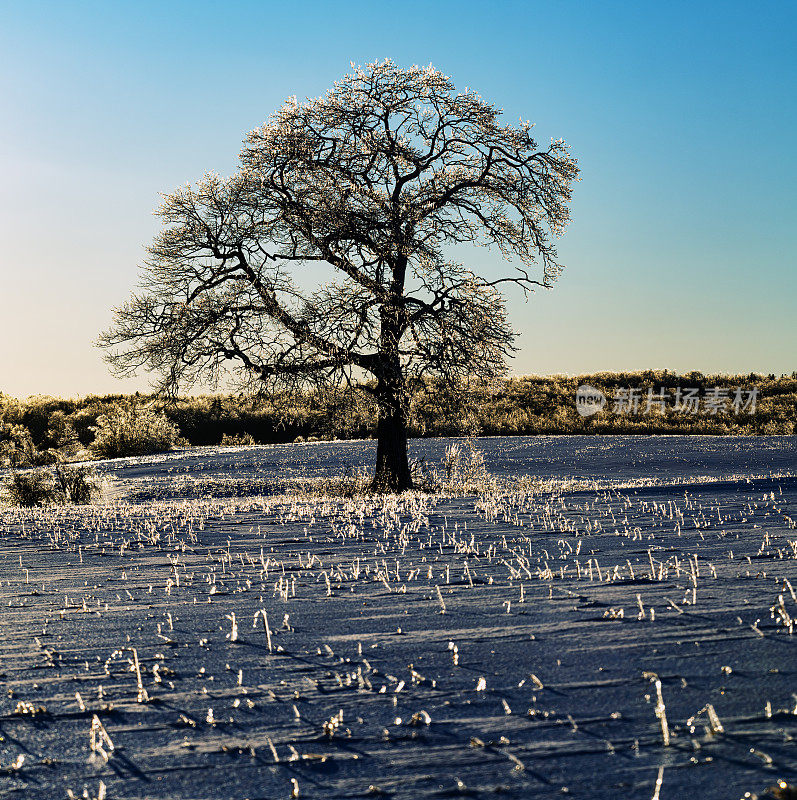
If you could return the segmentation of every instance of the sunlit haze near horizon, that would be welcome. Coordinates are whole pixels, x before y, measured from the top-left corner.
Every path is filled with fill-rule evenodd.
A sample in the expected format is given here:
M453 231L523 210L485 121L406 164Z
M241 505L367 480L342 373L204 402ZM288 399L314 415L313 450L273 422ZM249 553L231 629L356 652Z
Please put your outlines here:
M158 196L209 172L232 173L245 133L261 123L289 96L318 97L356 64L391 58L401 66L433 63L460 88L471 87L504 111L504 122L531 119L540 145L561 137L570 145L582 171L572 205L572 221L557 249L566 269L551 291L510 297L510 317L519 336L511 373L546 374L667 368L673 371L790 373L797 368L797 327L795 102L797 7L792 3L512 3L234 2L3 3L0 33L0 95L2 103L0 209L1 237L0 392L21 397L33 394L72 396L148 389L148 375L121 381L111 376L94 341L136 285L145 247L156 233ZM488 272L502 270L500 253L478 250L469 266Z

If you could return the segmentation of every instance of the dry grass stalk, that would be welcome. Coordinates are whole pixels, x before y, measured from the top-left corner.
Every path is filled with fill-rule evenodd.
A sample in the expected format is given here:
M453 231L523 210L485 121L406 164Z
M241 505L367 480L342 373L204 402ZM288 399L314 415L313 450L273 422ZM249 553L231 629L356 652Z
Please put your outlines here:
M110 759L110 754L116 749L107 731L96 714L92 718L90 733L90 748L92 753L96 753L106 762Z
M439 603L440 603L441 609L440 613L445 615L446 611L446 606L441 593L440 589L437 584L435 587Z
M149 696L144 686L140 666L139 660L136 648L130 648L133 655L133 663L136 676L138 693L137 696L137 702L141 704L149 702Z

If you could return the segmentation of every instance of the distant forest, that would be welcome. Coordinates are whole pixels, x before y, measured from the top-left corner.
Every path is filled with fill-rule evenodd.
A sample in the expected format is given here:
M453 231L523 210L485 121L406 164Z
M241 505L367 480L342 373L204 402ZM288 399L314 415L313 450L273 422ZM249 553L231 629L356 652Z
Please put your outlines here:
M601 373L580 376L512 377L485 384L464 386L455 391L431 380L417 387L412 396L410 422L411 436L598 434L668 434L751 435L794 434L797 417L797 372L790 376L677 374L661 370L627 373ZM111 395L69 399L35 396L22 401L0 393L0 455L6 463L31 460L46 463L45 453L77 453L91 447L97 434L98 418L108 418L120 409L142 408L164 414L179 437L178 444L200 445L289 442L298 440L369 438L375 433L376 409L367 392L314 392L291 398L278 396L252 397L220 394L182 397L171 401L152 395ZM576 411L575 392L584 383L596 388L608 398L604 409L593 416L583 417ZM691 412L675 407L679 389L698 389L700 408ZM733 408L734 393L741 389L747 401L752 388L758 390L754 408ZM632 389L639 403L635 414L619 406ZM705 403L709 396L724 398L724 411L715 401L713 414ZM26 447L31 458L18 458ZM648 404L649 389L655 402Z

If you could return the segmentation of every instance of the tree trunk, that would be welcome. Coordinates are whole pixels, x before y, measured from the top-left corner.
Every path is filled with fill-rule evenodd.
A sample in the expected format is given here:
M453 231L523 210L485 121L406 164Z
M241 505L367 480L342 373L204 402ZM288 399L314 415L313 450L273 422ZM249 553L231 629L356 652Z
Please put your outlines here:
M377 429L378 442L375 474L371 487L374 492L401 492L413 488L409 465L407 441L406 416L398 398L393 398L394 402L380 402Z
M378 409L377 436L378 440L375 474L371 487L374 492L400 492L413 488L408 459L406 426L408 401L399 351L399 345L405 320L403 310L398 301L380 307L380 342L376 394ZM402 259L394 271L394 282L392 288L399 295L403 285L403 272L406 268L406 259Z

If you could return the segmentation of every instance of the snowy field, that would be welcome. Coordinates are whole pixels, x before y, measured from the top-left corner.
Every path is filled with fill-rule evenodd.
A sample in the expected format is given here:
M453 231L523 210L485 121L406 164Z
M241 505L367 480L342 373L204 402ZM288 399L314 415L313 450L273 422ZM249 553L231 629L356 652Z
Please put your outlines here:
M320 498L290 491L295 481L358 473L374 462L374 442L331 442L232 449L204 448L99 464L108 481L108 503L87 507L0 510L0 798L82 797L216 799L419 797L739 798L760 793L780 779L797 784L797 466L797 437L539 437L477 440L494 483L477 496L411 494L400 498ZM412 441L412 456L439 465L449 440Z

